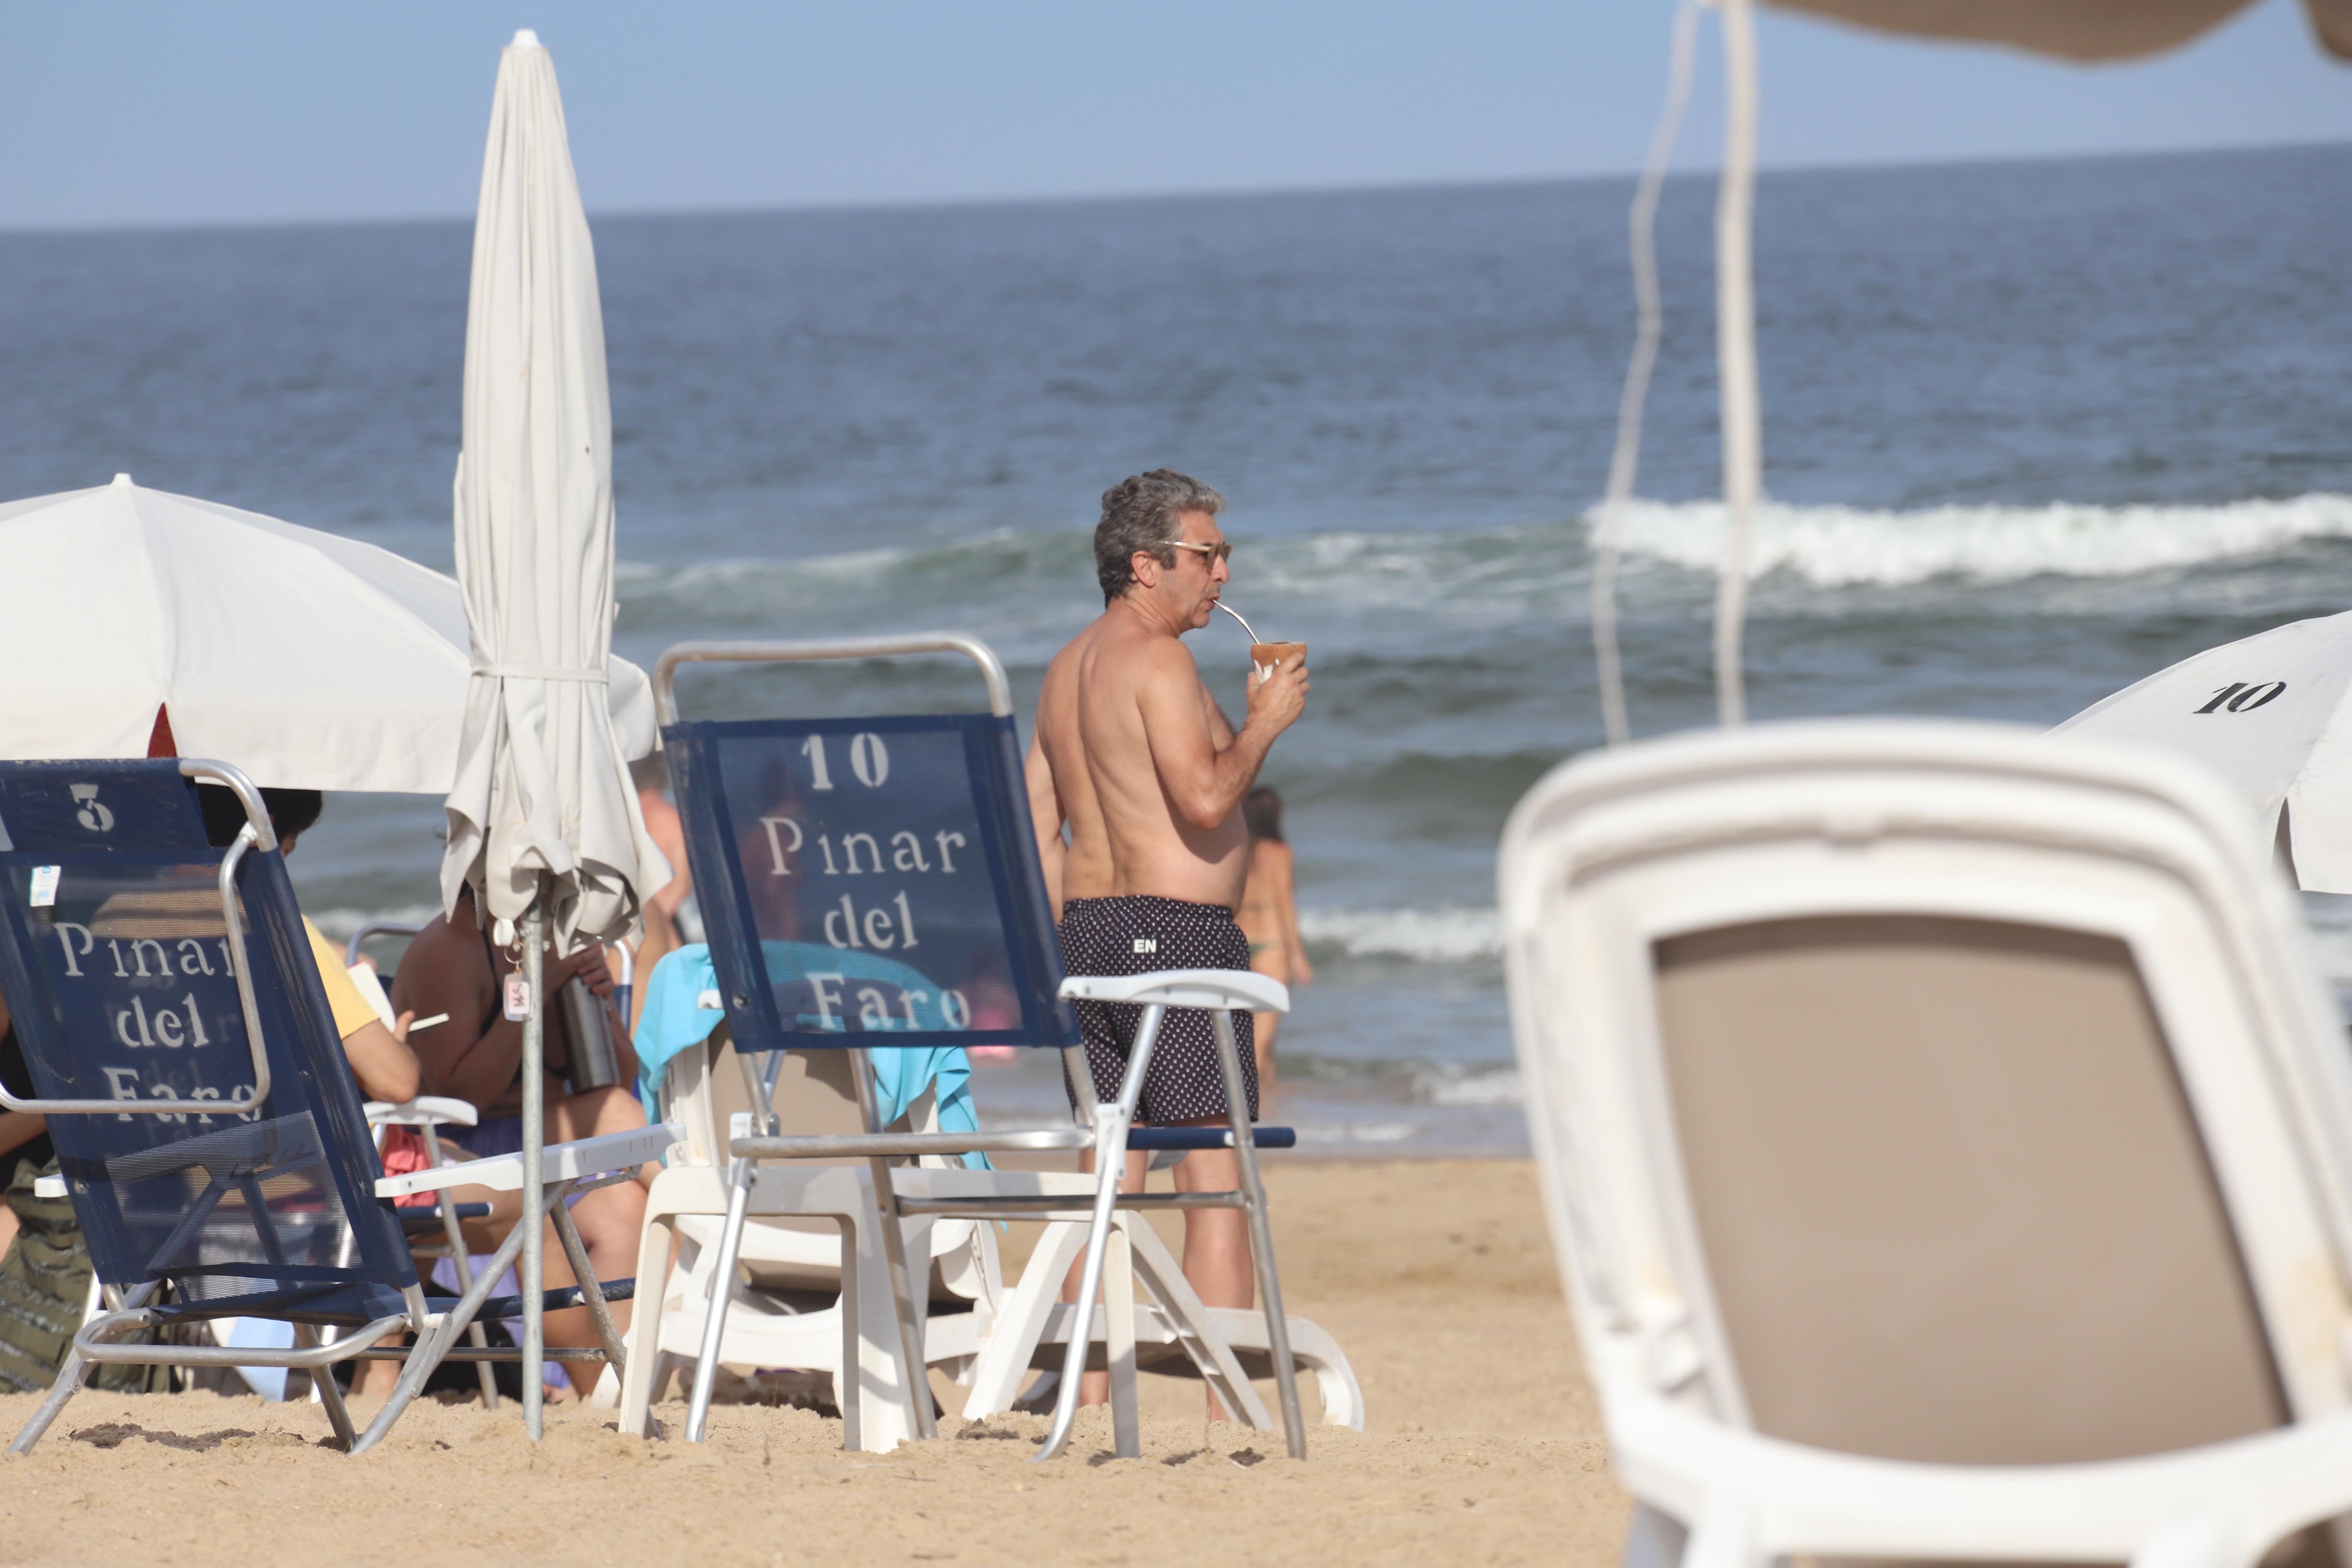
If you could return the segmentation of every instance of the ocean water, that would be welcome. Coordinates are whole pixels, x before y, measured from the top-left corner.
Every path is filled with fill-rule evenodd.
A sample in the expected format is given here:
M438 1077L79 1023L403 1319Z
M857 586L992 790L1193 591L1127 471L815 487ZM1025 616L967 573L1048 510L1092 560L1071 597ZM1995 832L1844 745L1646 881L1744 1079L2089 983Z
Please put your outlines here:
M1285 1028L1285 1102L1312 1147L1414 1152L1522 1146L1492 903L1493 846L1508 806L1550 765L1600 742L1586 608L1588 510L1602 487L1632 314L1622 256L1626 181L1213 198L595 220L613 381L623 651L644 661L686 637L818 636L947 626L979 632L1005 656L1025 710L1051 651L1097 609L1087 542L1100 489L1129 471L1169 464L1221 487L1236 550L1228 599L1268 636L1308 640L1317 678L1308 717L1277 745L1265 775L1285 793L1316 980ZM1767 487L1749 645L1751 705L1760 716L1898 711L2050 723L2186 653L2352 599L2352 159L2330 148L1766 176L1757 217ZM470 229L449 224L0 236L0 498L102 484L112 473L372 540L446 570ZM1709 721L1708 578L1717 533L1708 180L1672 183L1661 227L1668 320L1622 587L1635 728L1649 734ZM292 862L306 901L331 929L430 908L438 848L435 800L345 796ZM949 663L693 676L684 700L703 714L887 711L976 702L976 683ZM1192 639L1221 697L1240 702L1244 639L1225 621ZM982 1098L1009 1114L1054 1092L1035 1072L991 1068ZM2352 920L2324 909L2331 960L2352 978Z

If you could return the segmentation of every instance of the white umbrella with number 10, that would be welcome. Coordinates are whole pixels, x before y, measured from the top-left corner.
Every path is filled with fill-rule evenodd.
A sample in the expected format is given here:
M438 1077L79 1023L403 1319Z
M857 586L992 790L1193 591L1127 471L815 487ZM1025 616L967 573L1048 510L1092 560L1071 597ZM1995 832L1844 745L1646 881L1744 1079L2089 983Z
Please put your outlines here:
M2297 622L2194 655L2100 701L2057 727L2063 731L2139 742L2195 757L2237 786L2286 854L2303 889L2352 894L2352 612Z

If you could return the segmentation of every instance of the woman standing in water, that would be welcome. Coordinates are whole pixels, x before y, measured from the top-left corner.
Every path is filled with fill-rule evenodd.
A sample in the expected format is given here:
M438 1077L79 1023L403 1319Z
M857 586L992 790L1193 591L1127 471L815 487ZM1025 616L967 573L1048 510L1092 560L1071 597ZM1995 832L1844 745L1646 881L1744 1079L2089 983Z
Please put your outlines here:
M1293 876L1293 852L1282 835L1282 800L1275 789L1261 785L1250 790L1242 807L1252 847L1247 880L1237 921L1250 946L1252 969L1293 987L1312 983L1312 971L1298 930ZM1281 1015L1263 1012L1254 1014L1257 1077L1262 1091L1270 1091L1276 1083L1275 1039Z

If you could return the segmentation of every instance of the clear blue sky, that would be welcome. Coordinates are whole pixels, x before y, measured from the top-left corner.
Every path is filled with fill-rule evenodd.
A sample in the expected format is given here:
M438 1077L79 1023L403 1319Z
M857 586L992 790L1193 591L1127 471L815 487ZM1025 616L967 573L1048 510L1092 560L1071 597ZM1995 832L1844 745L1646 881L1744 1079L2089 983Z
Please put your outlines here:
M866 0L866 4L423 0L368 6L222 0L205 5L16 4L0 16L0 227L304 220L470 214L498 48L519 25L534 26L555 52L587 203L599 211L887 203L1621 174L1637 164L1662 88L1669 0L1190 0L1182 6L1110 0ZM1767 165L1903 162L2352 139L2352 71L2320 59L2291 0L2265 0L2227 27L2156 62L2084 69L1991 49L1896 42L1803 19L1768 14L1762 31ZM1709 62L1685 142L1686 164L1711 163L1719 85Z

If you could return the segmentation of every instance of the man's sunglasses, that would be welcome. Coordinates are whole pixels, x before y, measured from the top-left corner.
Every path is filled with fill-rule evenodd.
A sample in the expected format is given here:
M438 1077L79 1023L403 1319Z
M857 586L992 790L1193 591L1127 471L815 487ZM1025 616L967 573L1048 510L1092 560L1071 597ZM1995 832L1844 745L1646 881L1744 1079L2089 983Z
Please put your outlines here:
M1212 564L1219 561L1230 561L1233 546L1229 541L1213 544L1172 540L1162 542L1166 546L1202 553L1209 559L1208 563Z

